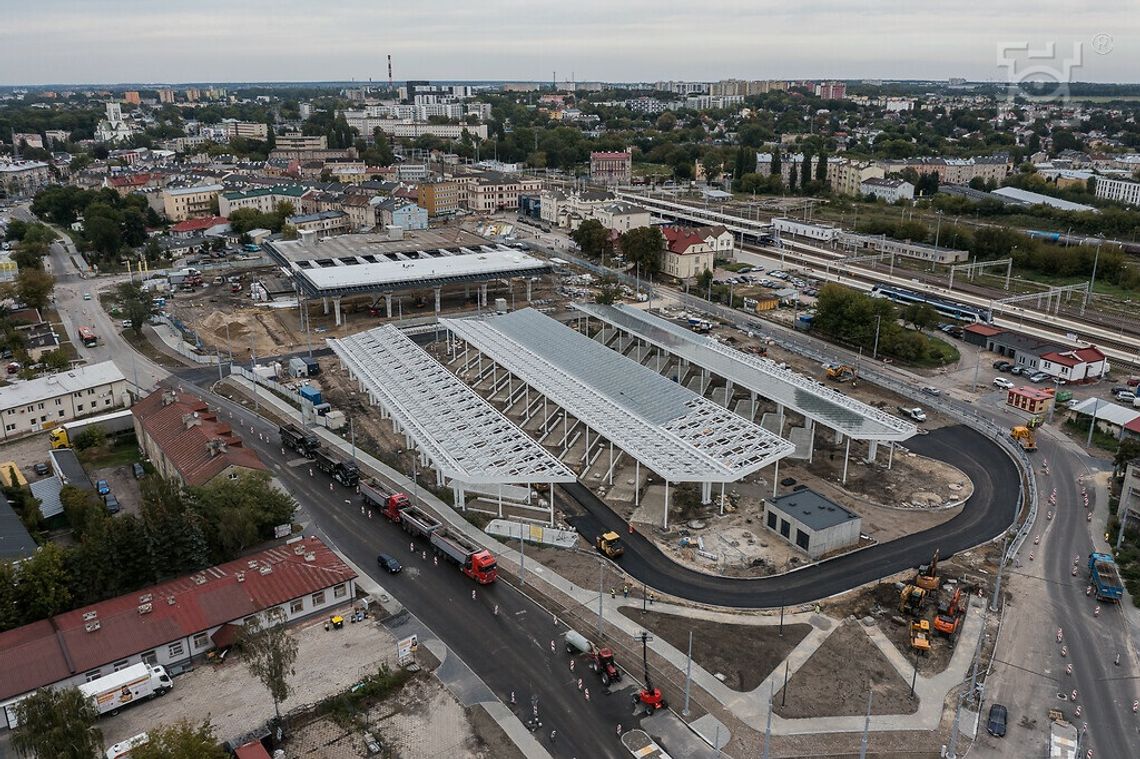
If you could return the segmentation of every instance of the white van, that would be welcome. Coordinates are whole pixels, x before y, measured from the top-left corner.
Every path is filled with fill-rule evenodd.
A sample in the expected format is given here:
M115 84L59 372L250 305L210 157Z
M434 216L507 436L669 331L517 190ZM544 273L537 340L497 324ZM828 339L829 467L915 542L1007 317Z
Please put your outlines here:
M105 754L106 759L122 759L129 757L133 749L137 748L149 742L149 738L147 733L142 733L126 740L115 744L108 748Z

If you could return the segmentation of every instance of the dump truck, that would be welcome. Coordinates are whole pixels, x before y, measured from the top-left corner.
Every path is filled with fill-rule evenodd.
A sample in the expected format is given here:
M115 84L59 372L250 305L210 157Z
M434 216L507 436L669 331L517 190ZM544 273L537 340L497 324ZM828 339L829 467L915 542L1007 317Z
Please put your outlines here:
M1088 563L1091 583L1094 589L1097 600L1118 603L1122 600L1123 593L1123 585L1116 565L1112 556L1102 553L1094 552L1090 554Z
M49 431L49 441L52 449L71 448L76 438L85 431L96 428L100 429L108 438L134 430L133 415L130 409L112 413L64 423L64 424Z
M317 450L313 458L317 468L331 476L334 480L347 487L355 487L359 482L359 469L354 462L344 460L338 455L322 447Z
M608 686L612 683L621 681L622 675L621 671L617 666L612 649L597 646L579 633L571 629L564 634L564 640L567 653L572 655L585 654L588 659L591 670L599 674L604 686Z
M453 531L445 526L431 532L429 540L434 550L457 565L462 573L484 585L494 582L497 576L497 564L493 554L464 535Z
M621 543L621 539L617 532L612 531L608 531L596 538L595 544L597 549L605 556L612 559L616 559L624 553L624 547Z
M411 505L398 508L398 503L389 499L381 512L386 518L400 526L406 532L416 537L429 538L432 533L442 527L442 522L418 507Z
M96 679L78 686L81 693L93 702L99 714L116 714L122 707L138 702L163 695L173 687L173 683L163 666L139 663Z
M303 455L307 458L312 459L320 448L320 441L317 436L294 425L290 424L279 426L279 432L282 445Z
M362 481L360 485L360 493L366 506L379 509L387 516L391 513L398 516L398 511L411 505L411 501L405 493L388 489L374 481Z

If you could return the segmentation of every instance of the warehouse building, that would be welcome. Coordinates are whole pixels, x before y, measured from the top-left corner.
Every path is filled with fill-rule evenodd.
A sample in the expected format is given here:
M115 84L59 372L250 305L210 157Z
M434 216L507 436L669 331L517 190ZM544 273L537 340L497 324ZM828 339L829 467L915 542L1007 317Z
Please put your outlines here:
M767 528L806 553L811 559L857 544L861 531L861 517L839 504L807 488L766 501L764 523Z

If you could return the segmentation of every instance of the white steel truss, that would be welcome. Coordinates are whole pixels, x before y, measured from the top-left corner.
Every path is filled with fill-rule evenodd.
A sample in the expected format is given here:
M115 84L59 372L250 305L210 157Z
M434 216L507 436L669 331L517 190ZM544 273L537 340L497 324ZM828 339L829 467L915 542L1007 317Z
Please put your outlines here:
M768 359L748 354L692 332L682 326L635 308L574 302L574 308L716 374L744 388L855 439L891 441L903 441L916 434L916 427L908 422L838 392Z
M576 481L577 475L395 327L388 325L342 339L326 341L375 404L380 404L412 439L443 476L471 484L553 483Z
M454 336L463 340L625 452L670 482L733 482L792 453L795 446L764 429L532 309L524 309L505 316L486 319L441 319L441 324Z

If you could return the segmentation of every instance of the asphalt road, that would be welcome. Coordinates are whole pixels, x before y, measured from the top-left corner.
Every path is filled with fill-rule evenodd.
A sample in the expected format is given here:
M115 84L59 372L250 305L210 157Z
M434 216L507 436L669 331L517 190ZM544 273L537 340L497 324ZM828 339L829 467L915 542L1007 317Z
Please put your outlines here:
M1078 689L1082 717L1074 721L1078 728L1088 725L1086 746L1100 757L1126 757L1140 755L1140 723L1130 709L1131 699L1138 698L1137 685L1128 648L1126 625L1120 605L1100 604L1100 616L1093 617L1097 602L1084 594L1088 583L1087 558L1093 547L1077 477L1087 472L1085 460L1050 440L1042 440L1038 454L1047 459L1052 470L1046 480L1057 489L1057 505L1048 539L1038 559L1044 562L1044 575L1051 608L1060 610L1057 626L1062 627L1074 669L1072 677L1066 676L1060 690ZM1073 560L1079 558L1077 576L1072 575ZM1122 652L1122 665L1114 665L1115 655ZM1057 657L1053 665L1060 670L1063 660ZM1044 635L1053 636L1056 630L1046 630ZM1089 487L1090 498L1095 497L1095 489Z
M800 604L833 595L928 561L936 548L944 558L998 536L1011 525L1017 511L1020 476L1014 463L996 443L966 426L941 428L907 441L908 447L917 453L957 466L972 480L975 489L958 516L937 527L779 576L753 579L715 577L677 565L641 534L628 535L626 523L580 482L559 486L585 509L586 514L568 519L589 542L608 528L622 533L626 549L620 565L633 577L663 593L714 605L754 608Z

